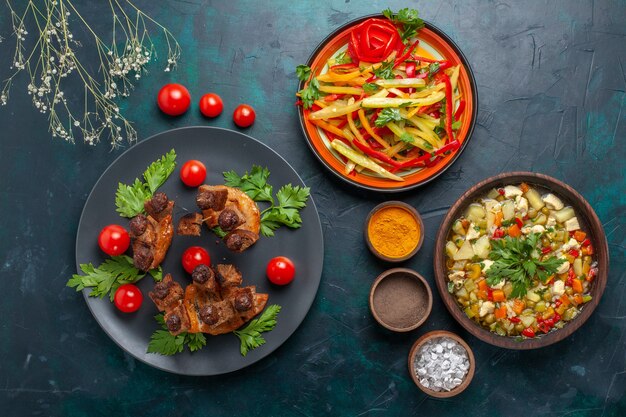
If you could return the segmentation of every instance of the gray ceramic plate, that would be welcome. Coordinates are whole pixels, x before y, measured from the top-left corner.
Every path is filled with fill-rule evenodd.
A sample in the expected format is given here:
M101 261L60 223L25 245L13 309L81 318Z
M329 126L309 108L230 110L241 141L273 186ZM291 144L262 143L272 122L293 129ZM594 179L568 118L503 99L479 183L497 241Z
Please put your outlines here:
M268 355L288 339L304 319L313 302L320 282L323 262L323 239L320 220L315 206L311 198L302 213L303 224L299 230L280 228L272 238L261 238L252 248L241 254L230 253L205 227L201 237L174 236L172 245L163 264L163 270L184 286L191 281L180 263L182 253L187 247L195 245L203 246L209 251L213 263L235 263L243 273L244 285L256 285L258 292L270 294L268 304L278 304L283 307L273 331L264 334L267 344L249 352L246 358L240 355L238 338L232 334L207 337L207 344L201 351L193 353L186 351L170 357L146 353L150 336L158 327L153 317L158 311L147 295L154 285L151 277L146 277L138 284L144 295L144 303L138 312L129 315L119 312L109 300L88 297L88 289L83 292L88 306L96 320L107 334L124 350L142 362L162 370L185 375L216 375L238 370L254 363ZM128 220L119 216L115 210L114 197L118 182L130 184L139 177L150 163L174 147L177 154L177 169L160 189L176 202L174 213L175 223L183 214L197 209L195 203L196 190L185 187L179 179L179 167L188 159L202 160L207 168L207 183L218 184L223 183L222 172L232 169L241 174L251 169L253 164L267 166L271 173L269 181L276 192L282 184L305 185L297 173L282 157L265 145L250 137L234 131L207 127L191 127L167 131L140 142L121 155L103 174L94 187L85 204L78 227L76 247L76 263L100 263L107 257L98 248L97 237L101 228L111 222L127 226ZM266 263L278 254L292 259L296 266L296 278L286 287L274 287L265 276Z

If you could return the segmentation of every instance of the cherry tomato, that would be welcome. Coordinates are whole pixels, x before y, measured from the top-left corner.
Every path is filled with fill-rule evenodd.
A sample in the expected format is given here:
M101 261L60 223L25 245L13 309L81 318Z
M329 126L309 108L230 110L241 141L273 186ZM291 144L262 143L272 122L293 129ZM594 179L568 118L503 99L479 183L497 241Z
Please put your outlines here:
M280 285L286 285L290 283L293 279L295 274L295 267L292 261L288 258L281 256L273 258L269 261L266 269L266 273L268 278L273 284Z
M139 309L141 305L143 300L143 296L140 290L136 285L132 284L123 284L116 290L114 298L114 303L117 308L121 311L127 313L135 312Z
M182 256L182 263L184 270L191 274L197 265L203 264L209 266L211 262L210 257L208 253L204 248L197 246L192 246L185 250Z
M201 162L197 160L190 160L184 163L180 171L180 178L184 184L190 187L196 187L202 184L206 177L206 169L205 165Z
M126 229L119 225L112 224L104 227L101 231L98 238L98 244L102 251L111 256L117 256L123 254L128 248L130 244L130 238Z
M246 104L240 104L235 110L233 115L233 119L236 125L242 128L245 128L250 126L254 123L256 115L254 109L250 106Z
M186 112L190 106L191 98L189 91L181 84L171 83L163 86L159 92L157 100L157 103L161 111L171 116L177 116Z
M204 116L214 118L221 114L223 110L223 104L222 100L219 95L213 93L209 93L202 96L199 102L199 107L201 112Z

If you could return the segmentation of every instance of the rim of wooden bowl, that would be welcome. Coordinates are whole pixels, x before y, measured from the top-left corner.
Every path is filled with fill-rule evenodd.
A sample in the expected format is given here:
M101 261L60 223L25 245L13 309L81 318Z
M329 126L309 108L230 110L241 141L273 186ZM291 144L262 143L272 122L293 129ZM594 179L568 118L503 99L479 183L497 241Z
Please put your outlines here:
M466 191L448 211L439 228L435 242L434 265L435 279L439 293L447 309L457 322L478 339L495 346L511 349L522 350L541 348L558 342L569 336L582 326L592 314L598 305L605 289L608 277L609 257L608 245L602 224L590 204L575 189L559 180L544 174L520 171L515 171L492 176L478 183ZM487 193L489 189L522 182L551 190L563 199L565 203L573 207L582 226L586 231L595 249L595 258L598 263L598 274L595 279L591 290L592 300L585 304L578 315L561 329L555 330L537 338L520 340L510 336L501 336L484 329L466 316L447 289L444 246L453 222L471 202Z
M461 337L454 333L444 330L434 330L423 335L413 344L408 357L408 369L414 383L425 393L430 396L438 398L447 398L458 395L468 387L473 378L475 371L475 358L472 350L466 342ZM440 337L445 337L453 339L461 345L467 352L470 365L468 372L462 383L451 391L435 391L425 387L420 383L414 368L414 359L420 347L429 340Z
M377 257L382 260L389 262L396 263L405 261L411 258L421 249L424 238L424 226L422 218L418 211L412 206L401 201L392 200L376 205L370 212L366 218L364 226L364 237L369 250ZM374 214L386 207L398 207L408 211L415 219L417 221L419 230L419 236L417 246L409 253L402 257L395 258L387 256L378 251L372 244L369 235L369 224Z
M369 305L371 313L378 323L389 330L402 333L414 330L421 326L427 319L432 311L433 297L431 288L423 276L411 269L407 268L393 268L385 271L379 275L371 286L369 298ZM374 307L374 294L379 284L384 280L395 274L399 274L400 273L408 275L417 280L425 288L427 295L427 304L425 314L415 323L408 327L394 327L383 321Z

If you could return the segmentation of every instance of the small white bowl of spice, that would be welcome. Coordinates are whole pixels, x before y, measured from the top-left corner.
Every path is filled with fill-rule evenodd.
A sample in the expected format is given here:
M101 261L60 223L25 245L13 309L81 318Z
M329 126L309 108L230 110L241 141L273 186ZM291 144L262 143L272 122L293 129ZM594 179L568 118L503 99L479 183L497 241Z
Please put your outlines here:
M419 338L414 344L409 354L408 363L409 372L416 385L424 392L432 397L443 398L452 397L464 391L474 377L475 363L473 353L465 341L455 334L447 331L437 330L428 333Z

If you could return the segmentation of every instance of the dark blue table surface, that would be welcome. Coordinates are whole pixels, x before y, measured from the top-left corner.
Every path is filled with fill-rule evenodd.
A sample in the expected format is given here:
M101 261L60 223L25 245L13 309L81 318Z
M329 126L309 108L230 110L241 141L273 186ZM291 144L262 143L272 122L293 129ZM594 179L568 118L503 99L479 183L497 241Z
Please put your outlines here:
M74 247L77 224L85 199L101 173L121 153L104 143L96 147L53 140L47 131L47 120L34 110L25 92L26 78L18 78L10 103L0 110L0 274L0 416L135 416L148 414L174 416L264 416L317 415L626 416L626 179L626 1L493 2L489 1L416 2L298 1L137 1L137 5L173 30L183 49L179 70L167 74L154 64L128 100L119 102L126 116L136 124L140 140L171 128L198 124L234 128L230 115L237 104L247 102L257 109L257 122L245 131L273 148L292 164L311 188L324 228L326 250L322 283L310 313L295 334L272 355L245 370L218 377L192 378L167 374L138 362L118 348L97 325L80 296L64 284L75 270ZM609 243L611 263L607 290L596 312L578 332L558 344L537 351L521 352L498 349L473 338L453 321L436 293L431 317L422 328L404 335L391 334L377 325L368 311L367 296L372 279L389 266L374 259L363 244L361 227L368 210L390 196L365 194L343 185L323 169L304 143L293 102L297 81L293 71L328 33L354 17L407 6L417 7L423 17L440 27L460 45L475 71L479 95L478 123L469 147L445 175L425 187L397 196L422 212L426 225L426 240L420 254L403 265L421 272L434 287L432 267L433 238L444 213L462 192L481 179L504 171L529 170L555 176L582 192L603 222ZM458 332L473 348L478 366L472 385L462 394L446 401L429 398L415 387L406 370L406 354L419 335L436 328ZM165 118L153 104L158 87L173 80L187 85L195 101L206 91L218 92L225 101L225 113L215 120L204 120L194 108L180 118ZM12 54L10 19L4 4L0 5L0 75L5 79ZM102 33L111 29L106 3L75 1L84 16ZM79 100L83 90L69 88L65 95Z

